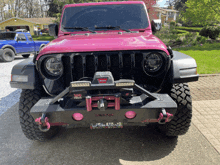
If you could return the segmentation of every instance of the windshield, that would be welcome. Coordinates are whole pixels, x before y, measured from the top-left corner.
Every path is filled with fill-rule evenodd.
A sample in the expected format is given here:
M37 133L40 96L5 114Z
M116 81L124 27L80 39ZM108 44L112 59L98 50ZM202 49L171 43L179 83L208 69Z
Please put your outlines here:
M0 33L0 40L14 40L16 33Z
M64 29L64 27L86 27L92 30L98 31L99 30L104 30L102 29L95 29L95 27L116 26L120 26L120 28L125 29L143 29L148 27L148 22L146 10L145 11L144 5L140 4L120 4L118 5L107 5L89 6L69 7L65 9L62 20L62 25L61 29L65 32L71 32L80 30L78 29Z

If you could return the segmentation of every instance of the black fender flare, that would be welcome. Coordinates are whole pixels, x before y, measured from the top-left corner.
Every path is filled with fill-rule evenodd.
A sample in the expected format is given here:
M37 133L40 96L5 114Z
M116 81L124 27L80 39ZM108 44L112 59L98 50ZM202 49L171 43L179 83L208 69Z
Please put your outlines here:
M12 45L4 45L1 49L9 48L13 50L16 55L17 53L15 49Z
M198 81L199 75L198 73L197 75L197 65L195 59L185 54L175 51L173 51L172 65L173 75L173 83L182 83L187 82Z
M36 82L36 76L38 76L36 70L35 65L32 58L29 58L13 66L11 73L13 77L13 75L22 76L27 76L27 82L10 81L10 85L12 88L29 89L35 89L36 85L40 82Z

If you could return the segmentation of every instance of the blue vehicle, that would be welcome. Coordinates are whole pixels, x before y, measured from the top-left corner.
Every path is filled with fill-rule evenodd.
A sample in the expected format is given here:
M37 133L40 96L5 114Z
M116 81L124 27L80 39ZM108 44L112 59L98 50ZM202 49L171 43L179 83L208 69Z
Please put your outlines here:
M24 58L28 58L32 52L34 54L39 52L40 49L48 43L50 42L48 41L33 41L32 37L30 33L18 32L3 32L1 33L0 34L0 61L7 62L13 61L16 55L22 55Z

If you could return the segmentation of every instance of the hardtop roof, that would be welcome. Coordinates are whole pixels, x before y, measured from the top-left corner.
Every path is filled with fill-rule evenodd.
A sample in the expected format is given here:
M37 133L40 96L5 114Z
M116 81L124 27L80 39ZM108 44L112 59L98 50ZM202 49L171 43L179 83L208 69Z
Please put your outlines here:
M98 2L84 3L69 4L68 4L64 6L64 9L70 7L85 6L89 6L104 5L110 5L117 4L115 5L120 4L144 4L144 2L142 1L115 1L113 2Z

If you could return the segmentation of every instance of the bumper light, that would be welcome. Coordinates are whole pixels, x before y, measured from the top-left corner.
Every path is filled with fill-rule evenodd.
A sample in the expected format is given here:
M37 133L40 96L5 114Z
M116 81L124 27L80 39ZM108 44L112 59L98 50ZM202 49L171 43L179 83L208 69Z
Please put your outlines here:
M83 115L80 113L74 113L72 116L74 120L79 121L83 119Z
M28 82L28 76L22 75L12 75L11 77L11 81L20 82Z
M129 119L131 119L135 117L136 115L137 114L133 111L128 111L125 113L125 117Z
M120 83L116 83L116 86L134 86L134 82L118 82Z
M89 81L79 81L77 82L71 82L71 87L90 87L91 86L91 82Z

